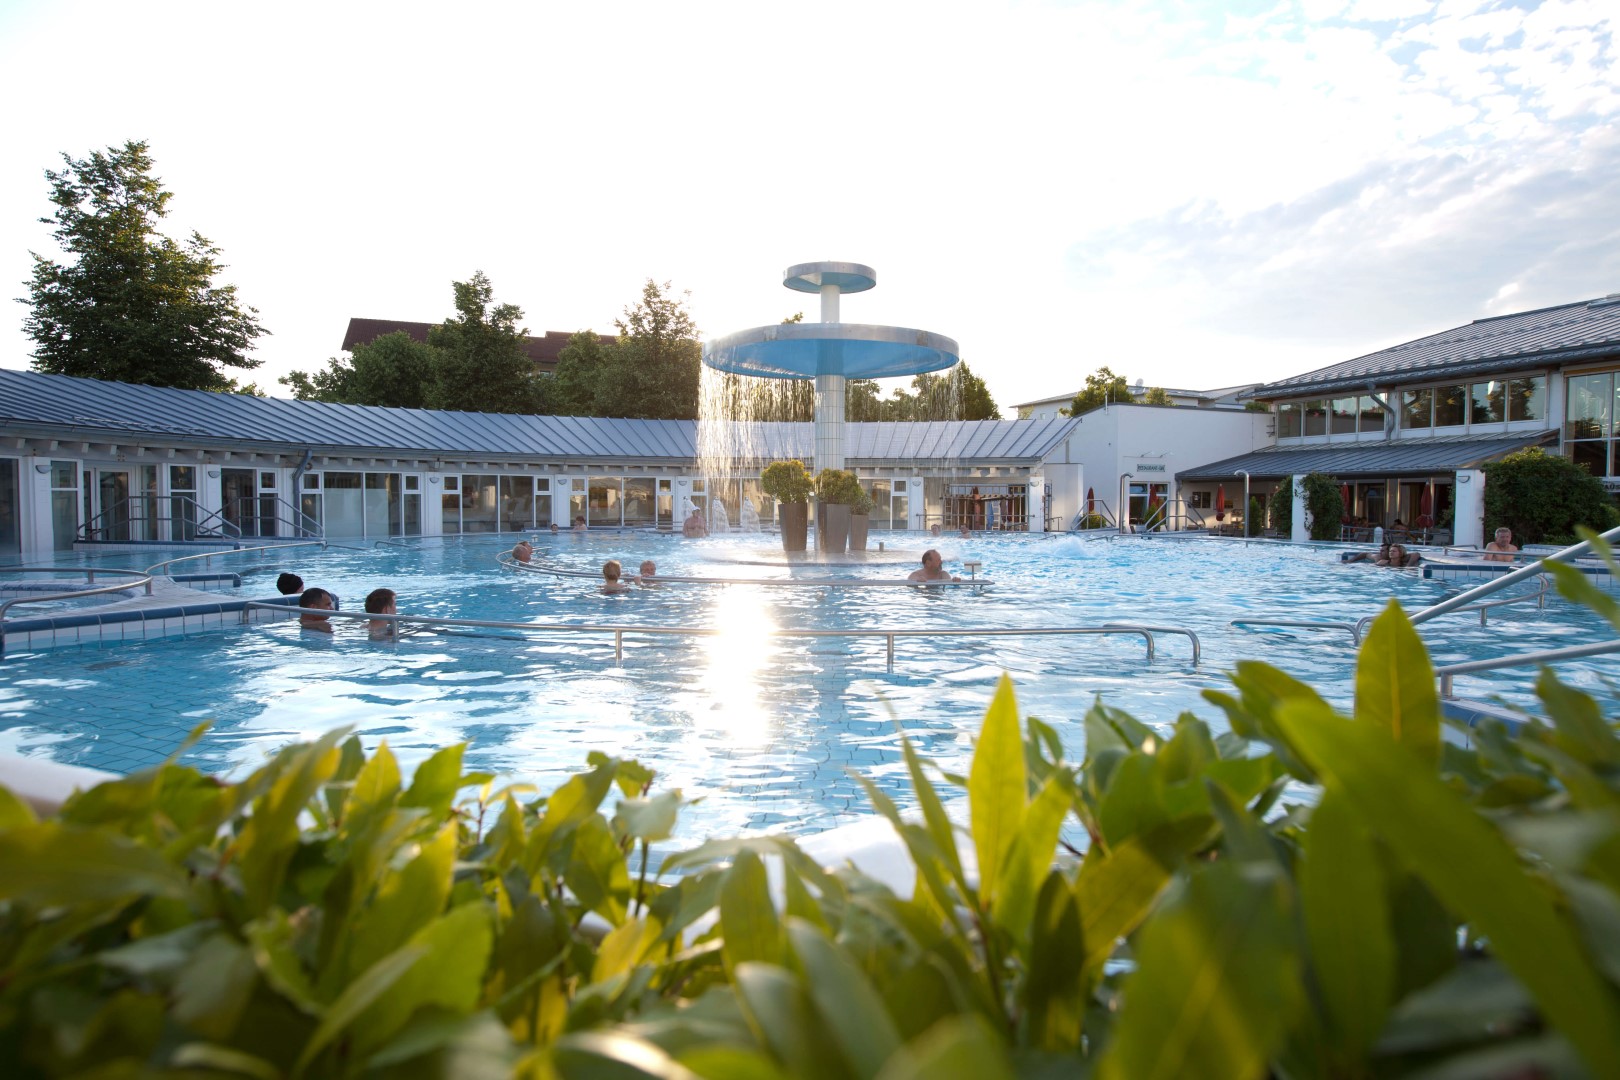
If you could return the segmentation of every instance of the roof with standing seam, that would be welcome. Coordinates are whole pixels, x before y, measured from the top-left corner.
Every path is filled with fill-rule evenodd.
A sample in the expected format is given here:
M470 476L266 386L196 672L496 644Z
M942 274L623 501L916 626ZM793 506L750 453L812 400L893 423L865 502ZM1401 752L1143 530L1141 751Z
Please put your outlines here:
M1541 367L1620 354L1620 293L1592 300L1484 319L1334 365L1260 386L1247 396L1265 400L1350 390L1366 390L1369 386L1430 382L1454 376L1480 375Z
M323 452L406 455L463 455L492 459L695 461L697 454L697 421L567 417L389 408L203 392L0 369L0 424L14 434L117 442L143 438L168 444L218 446L235 443L259 448L313 448ZM955 460L989 464L1033 464L1058 446L1077 421L1064 418L1048 420L851 423L846 428L846 459L861 463ZM814 457L813 423L752 424L760 460Z
M1319 472L1340 478L1421 475L1472 468L1525 447L1545 444L1556 438L1557 431L1547 430L1514 435L1468 436L1399 440L1388 442L1274 446L1178 472L1178 481L1226 480L1246 471L1253 478L1275 478Z

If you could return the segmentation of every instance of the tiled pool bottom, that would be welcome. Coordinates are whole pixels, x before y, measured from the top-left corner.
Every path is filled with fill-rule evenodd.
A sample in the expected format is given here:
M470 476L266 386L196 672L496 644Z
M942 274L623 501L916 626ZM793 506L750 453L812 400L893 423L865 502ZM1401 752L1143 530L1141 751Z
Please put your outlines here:
M466 544L425 553L301 555L291 568L341 593L349 610L378 583L399 589L402 611L458 617L720 626L729 632L713 639L627 638L624 663L614 663L611 637L578 635L523 639L487 632L432 630L377 644L353 623L327 638L284 624L8 656L0 668L0 748L121 772L162 760L203 720L213 729L184 759L221 774L240 774L280 745L352 724L371 748L385 737L408 765L451 742L469 742L468 766L554 787L594 750L638 758L699 803L685 815L679 840L777 828L808 832L843 823L867 811L851 768L907 802L895 722L945 768L961 771L1000 672L1011 671L1024 709L1056 726L1073 755L1082 754L1081 721L1095 695L1159 725L1188 709L1221 726L1199 691L1228 685L1224 672L1244 656L1269 659L1341 703L1348 702L1354 652L1343 634L1231 631L1228 621L1257 612L1342 618L1371 613L1392 592L1412 609L1443 596L1444 588L1407 574L1337 565L1333 553L1201 544L977 541L947 559L978 558L1003 586L992 593L672 586L617 601L597 596L589 583L500 573L493 568L494 544ZM1193 669L1184 640L1162 636L1156 659L1147 660L1139 638L902 639L889 675L881 639L768 639L762 627L1089 625L1131 619L1188 625L1204 639L1204 664ZM1590 625L1532 610L1505 613L1485 630L1462 618L1426 631L1440 662L1590 640ZM726 564L715 545L666 543L642 552L623 538L542 542L547 557L589 568L609 556L629 560L654 554L665 572L710 572ZM242 569L245 594L265 595L281 565L263 562Z

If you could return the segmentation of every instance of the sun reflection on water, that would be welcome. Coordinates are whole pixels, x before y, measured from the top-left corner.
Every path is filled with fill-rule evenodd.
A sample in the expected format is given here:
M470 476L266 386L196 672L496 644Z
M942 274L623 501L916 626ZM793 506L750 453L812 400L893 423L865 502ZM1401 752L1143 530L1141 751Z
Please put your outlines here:
M768 710L761 706L761 677L777 644L770 634L777 626L768 609L764 592L760 588L731 586L722 590L713 609L713 625L720 633L701 639L704 665L700 681L701 698L692 714L697 728L721 732L745 744L758 745L768 741L771 733Z

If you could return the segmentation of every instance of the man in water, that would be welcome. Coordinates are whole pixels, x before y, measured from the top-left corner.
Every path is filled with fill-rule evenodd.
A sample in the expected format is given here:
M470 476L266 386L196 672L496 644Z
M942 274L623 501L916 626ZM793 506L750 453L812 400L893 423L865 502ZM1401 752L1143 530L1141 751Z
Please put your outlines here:
M393 590L385 588L377 588L367 595L364 602L364 609L367 613L377 615L396 615L396 595ZM388 638L394 635L397 624L389 620L371 620L368 624L370 634L374 638Z
M644 587L657 586L656 580L657 568L654 560L647 559L640 564L639 573L636 579L637 583Z
M1503 526L1496 529L1494 533L1494 539L1486 545L1484 559L1488 561L1507 562L1514 562L1513 553L1519 552L1520 548L1512 543L1512 533L1508 527Z
M305 587L300 576L290 572L282 572L277 579L277 590L282 595L293 595L301 593Z
M942 525L936 522L929 527L930 535L935 538L939 538L942 534Z
M334 632L329 617L308 613L318 611L330 611L335 609L333 596L326 590L319 588L308 588L300 595L299 608L307 613L300 615L300 625L303 630L330 634Z
M512 550L512 555L515 561L522 563L530 563L532 556L532 546L527 539L519 541Z
M907 581L916 582L960 581L960 578L949 574L942 569L942 557L936 549L928 549L922 556L920 569L912 572L908 577Z
M688 538L701 538L707 536L708 531L707 526L700 511L694 506L689 516L683 524L683 535Z

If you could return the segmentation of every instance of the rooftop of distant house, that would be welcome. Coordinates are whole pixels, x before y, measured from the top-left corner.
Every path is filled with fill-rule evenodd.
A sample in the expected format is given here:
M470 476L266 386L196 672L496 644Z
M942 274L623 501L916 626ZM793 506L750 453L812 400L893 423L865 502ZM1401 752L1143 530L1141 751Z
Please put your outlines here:
M1206 390L1162 388L1172 401L1179 405L1242 407L1237 395L1257 388L1258 383L1246 383L1233 386ZM1044 397L1014 405L1013 409L1023 409L1055 404L1066 406L1083 391L1077 390L1072 392ZM1150 388L1143 380L1139 380L1129 388L1134 397L1141 398Z
M351 351L356 346L370 343L380 337L403 331L416 341L427 342L429 330L438 324L434 323L365 318L351 318L341 346L344 351ZM572 332L546 331L543 336L527 336L524 340L524 348L540 372L549 372L555 369L560 354L572 336ZM613 343L617 338L608 335L600 335L604 345Z

